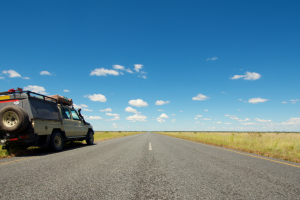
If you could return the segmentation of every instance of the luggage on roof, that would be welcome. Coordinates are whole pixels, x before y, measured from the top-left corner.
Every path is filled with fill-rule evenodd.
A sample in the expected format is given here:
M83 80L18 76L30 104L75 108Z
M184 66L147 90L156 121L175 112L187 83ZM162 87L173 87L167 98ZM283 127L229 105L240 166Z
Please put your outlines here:
M57 100L57 102L62 104L72 106L73 104L73 103L72 99L69 99L65 97L58 95L48 95L48 97L51 97L51 98L49 98L46 97L45 99L49 100L53 100L51 99L52 98L55 99Z

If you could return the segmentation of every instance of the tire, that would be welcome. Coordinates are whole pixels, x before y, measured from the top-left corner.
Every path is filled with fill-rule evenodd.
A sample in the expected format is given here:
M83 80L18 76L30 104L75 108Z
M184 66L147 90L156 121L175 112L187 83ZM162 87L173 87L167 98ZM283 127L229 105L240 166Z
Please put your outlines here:
M94 135L93 131L89 130L86 137L88 137L86 139L86 143L89 145L93 145L94 143Z
M58 152L62 150L63 149L64 141L62 134L58 131L54 131L51 136L50 139L50 147L53 151Z
M0 110L0 125L5 132L13 134L17 134L25 130L27 127L29 123L29 118L28 114L25 109L22 108L17 106L11 105L5 107Z

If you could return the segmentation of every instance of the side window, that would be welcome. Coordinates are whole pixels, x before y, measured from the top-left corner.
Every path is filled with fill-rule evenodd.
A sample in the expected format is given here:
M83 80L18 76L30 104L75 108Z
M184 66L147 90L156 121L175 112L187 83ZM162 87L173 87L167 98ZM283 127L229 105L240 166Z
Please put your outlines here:
M73 120L80 120L79 116L78 115L75 110L71 110L71 112Z
M62 114L63 119L70 119L71 117L70 118L70 113L69 109L63 108L61 108Z

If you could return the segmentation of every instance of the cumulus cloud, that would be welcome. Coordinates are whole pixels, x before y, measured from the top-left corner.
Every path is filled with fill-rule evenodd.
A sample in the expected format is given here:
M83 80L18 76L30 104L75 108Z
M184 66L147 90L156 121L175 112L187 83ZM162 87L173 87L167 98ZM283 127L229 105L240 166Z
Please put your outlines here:
M139 72L140 68L141 70L143 65L139 64L134 64L134 68L135 66L134 70L138 72Z
M106 113L107 116L119 117L119 114L114 113L116 114L109 113Z
M293 99L290 101L294 102L299 101L299 99Z
M11 78L17 77L21 77L21 75L15 71L13 70L6 70L2 71L2 73L6 74Z
M207 112L209 110L203 110Z
M248 71L244 74L246 75L235 75L232 77L231 78L232 80L237 79L243 78L245 80L255 80L260 79L261 75L255 72L250 72Z
M130 105L138 107L144 107L148 106L147 102L143 101L142 99L139 99L135 100L130 100L129 103Z
M210 98L202 94L198 94L197 96L192 98L192 100L196 100L203 101L208 99Z
M212 58L207 58L206 61L212 60L213 61L218 59L218 57L214 57Z
M172 116L175 116L177 114L172 114Z
M135 114L135 115L127 117L126 116L126 120L133 122L140 121L148 121L146 119L148 118L144 115Z
M79 108L87 108L88 106L84 104L76 105L78 104L73 104L74 108L78 109Z
M204 118L203 120L212 120L210 118ZM202 119L201 120L202 120Z
M118 65L113 65L113 69L122 70L126 69L125 68L124 66Z
M300 118L291 118L285 122L281 123L284 125L296 125L300 124Z
M22 89L27 90L34 92L46 95L49 93L46 93L46 91L44 87L33 85L29 85L27 86Z
M171 122L176 122L176 119L172 119Z
M83 111L94 111L86 108L82 108Z
M270 120L262 119L256 118L255 119L256 121L261 122L273 122Z
M40 75L51 75L51 73L47 71L40 71L40 73L39 71Z
M91 95L87 95L83 96L86 97L90 99L92 101L106 102L107 100L105 96L101 94L95 94Z
M140 112L139 112L135 109L131 107L129 107L125 108L125 111L127 112L138 113L142 113Z
M124 70L129 73L133 73L133 71L128 68L129 69Z
M289 103L287 102L281 102L284 104Z
M165 111L163 110L157 109L159 110L156 111Z
M146 79L148 78L144 75L140 75L137 77L140 77L144 79Z
M162 113L159 117L160 118L169 118L166 114Z
M93 76L93 75L100 76L114 75L117 76L119 75L119 72L114 70L112 70L101 68L97 68L91 72L90 75Z
M0 79L5 79L5 77L0 77Z
M88 119L93 120L97 120L104 119L102 117L98 116L92 116L88 117Z
M99 110L101 112L112 112L112 109L110 108L105 108L107 109Z
M31 78L27 77L22 77L22 79L30 80L29 79Z
M217 121L218 124L223 123L219 121L218 123Z
M232 124L230 123L224 123L228 125L228 124Z
M246 123L242 123L240 124L247 125L254 125L256 123L250 122Z
M202 117L202 115L196 115L196 117Z
M162 105L170 103L170 101L166 101L158 100L155 102L155 105Z
M225 116L227 117L232 116L227 114Z
M249 99L249 101L247 102L254 104L262 102L265 102L269 100L267 99L263 99L259 97L257 98L253 98Z
M71 92L68 90L64 89L63 92Z
M194 118L196 120L199 118Z

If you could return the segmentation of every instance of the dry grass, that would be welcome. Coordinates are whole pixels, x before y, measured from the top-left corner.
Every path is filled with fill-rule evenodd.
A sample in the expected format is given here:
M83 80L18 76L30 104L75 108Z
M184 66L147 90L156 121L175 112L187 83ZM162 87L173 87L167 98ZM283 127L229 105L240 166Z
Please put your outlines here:
M0 144L0 158L4 158L18 156L28 155L36 153L40 153L49 151L49 149L47 148L34 147L22 148L15 147L10 150L11 151L3 150L2 151L2 147ZM94 135L94 140L97 141L101 141L105 140L110 139L127 136L143 133L141 132L120 132L122 131L116 132L109 132L105 131L107 132L95 132ZM86 142L84 141L82 142L76 141L72 142L69 142L64 145L64 147L68 147L81 145L82 144Z
M157 133L175 137L194 141L234 149L265 156L281 159L294 162L300 163L300 133L265 133L253 132L249 133L243 132L157 132Z

